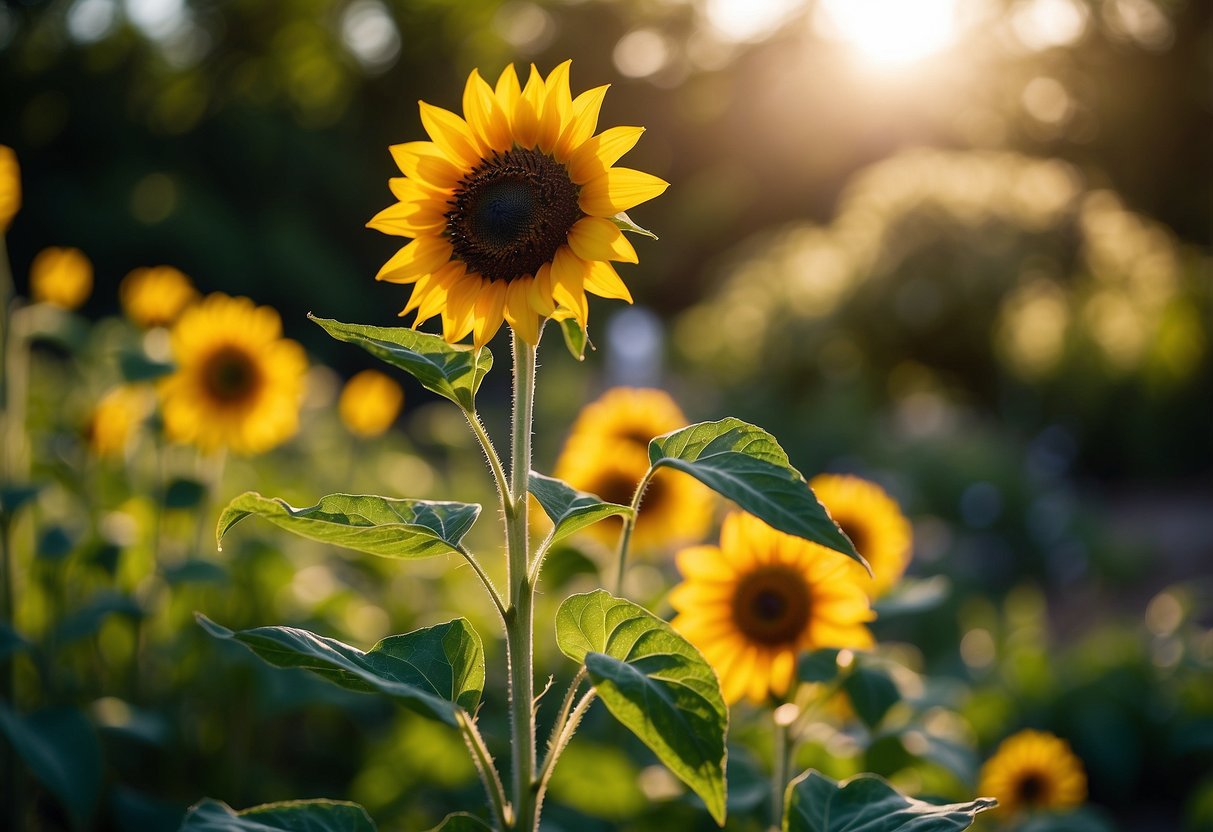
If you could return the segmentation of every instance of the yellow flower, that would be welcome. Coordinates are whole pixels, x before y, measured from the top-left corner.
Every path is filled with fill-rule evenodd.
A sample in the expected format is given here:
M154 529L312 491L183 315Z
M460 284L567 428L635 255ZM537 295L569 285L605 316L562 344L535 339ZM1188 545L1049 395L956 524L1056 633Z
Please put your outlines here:
M415 286L401 315L416 311L415 325L441 314L444 338L455 343L471 333L477 347L487 343L505 320L527 343L536 344L543 319L573 317L584 326L588 316L586 292L631 302L631 295L609 261L637 263L635 251L611 218L664 192L668 183L646 173L612 166L637 143L643 127L613 127L593 136L607 86L596 87L572 99L569 82L569 60L543 78L533 65L524 88L511 64L501 74L494 89L473 69L463 94L463 117L421 101L421 121L431 140L394 145L390 150L404 177L389 180L397 203L377 214L367 225L388 234L412 239L378 271L377 279Z
M69 310L79 308L90 295L93 284L93 265L78 248L45 248L36 255L30 267L30 278L31 294L36 301L48 303Z
M677 613L672 625L694 643L718 672L725 700L731 704L745 697L759 704L770 695L782 697L790 690L798 653L819 648L868 648L874 642L865 624L876 617L849 559L802 539L776 531L757 518L740 512L726 516L721 532L720 546L697 546L680 551L675 562L686 580L671 591L670 601Z
M613 503L629 504L639 483L649 467L647 448L650 439L687 425L687 419L673 399L664 390L614 387L584 408L574 423L570 436L556 463L555 476L575 487ZM664 469L656 474L647 488L631 541L636 550L651 549L674 543L702 538L712 520L713 494L689 476ZM587 531L609 546L615 542L621 521L615 518L591 526Z
M368 438L381 435L392 425L400 411L404 397L401 387L395 380L380 372L368 369L357 374L346 383L340 396L338 409L341 420L350 431L358 436Z
M296 342L282 338L279 314L270 307L256 307L251 300L214 293L185 311L172 330L171 347L178 370L161 383L165 431L171 440L194 444L207 452L225 447L244 454L262 453L288 439L296 432L307 364L303 349Z
M882 595L902 577L911 557L911 527L896 502L877 484L854 476L823 474L812 478L810 485L820 502L851 540L860 554L867 560L873 571L873 579L865 578L861 581L873 599Z
M120 301L126 315L138 325L147 328L170 325L177 319L185 308L197 300L198 293L189 278L178 269L168 266L158 266L133 269L122 281L119 288Z
M150 393L146 389L125 385L113 389L104 395L95 406L90 417L87 430L89 450L96 455L103 457L120 455L125 449L132 433L151 411Z
M0 233L4 233L9 227L13 218L20 208L22 195L19 164L15 152L8 146L0 145Z
M1082 763L1065 741L1048 732L1024 730L1004 740L981 770L979 794L996 797L999 801L998 811L1012 815L1024 810L1060 811L1076 807L1085 801L1087 788L1086 777Z

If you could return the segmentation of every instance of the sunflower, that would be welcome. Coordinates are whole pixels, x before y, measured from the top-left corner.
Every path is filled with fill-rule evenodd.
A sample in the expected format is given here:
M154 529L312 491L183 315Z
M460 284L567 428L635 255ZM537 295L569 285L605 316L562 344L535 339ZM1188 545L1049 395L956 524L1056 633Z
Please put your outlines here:
M198 298L198 293L189 278L178 269L168 266L134 268L122 281L119 288L120 301L126 315L139 326L149 328L170 325L179 317L183 310Z
M89 449L95 456L108 457L121 455L125 449L132 433L152 410L151 393L147 388L123 385L109 391L95 404L89 419L86 432Z
M82 305L91 293L93 285L93 267L91 262L79 249L51 247L40 251L30 265L30 283L31 295L36 301L50 304L64 309L73 310Z
M687 425L687 418L669 394L659 389L612 388L583 408L574 423L568 440L557 461L555 476L582 490L608 501L628 505L649 466L647 449L650 439ZM711 492L687 475L662 469L649 481L631 541L637 549L653 549L669 544L701 538L711 523L714 501ZM608 546L615 541L621 520L615 518L589 527L588 532Z
M1024 810L1060 811L1077 807L1085 801L1087 788L1086 777L1082 763L1065 741L1048 732L1024 730L1004 740L995 753L984 765L981 772L979 794L995 796L999 802L999 811L1012 815Z
M381 435L392 425L400 411L404 397L401 387L396 381L379 371L368 369L358 373L346 383L339 398L338 410L341 421L351 432L360 437L369 438Z
M745 697L757 704L771 696L782 697L789 691L799 652L821 648L868 648L874 643L865 623L874 619L867 596L848 560L818 545L777 531L752 515L732 512L723 523L719 547L706 545L680 550L675 561L685 580L671 591L670 601L677 613L672 625L697 646L719 675L725 700L731 704Z
M901 578L911 558L911 527L896 502L877 484L854 476L822 474L811 479L810 486L820 501L872 568L873 578L863 582L871 597L876 598L883 594Z
M19 165L15 152L9 147L5 145L0 145L0 234L6 232L19 209L21 204L21 186Z
M643 127L614 127L594 135L607 86L596 87L573 98L569 87L569 60L543 78L533 65L524 88L511 64L492 87L473 69L464 89L462 116L420 101L421 121L431 140L394 145L390 150L404 177L389 182L397 203L378 213L367 225L388 234L412 239L380 269L376 279L414 286L401 315L416 311L414 326L441 314L444 338L455 343L471 333L477 348L488 342L505 320L527 343L537 344L541 322L548 317L575 318L584 328L588 315L586 292L631 302L631 296L610 261L637 263L636 253L614 221L615 216L664 192L668 183L649 174L613 165L637 143Z
M264 452L295 434L307 363L303 350L296 342L282 338L280 317L271 307L256 307L251 300L215 293L184 312L171 332L171 346L178 369L161 384L165 430L171 440L198 445L205 452L227 447L239 453L252 454Z

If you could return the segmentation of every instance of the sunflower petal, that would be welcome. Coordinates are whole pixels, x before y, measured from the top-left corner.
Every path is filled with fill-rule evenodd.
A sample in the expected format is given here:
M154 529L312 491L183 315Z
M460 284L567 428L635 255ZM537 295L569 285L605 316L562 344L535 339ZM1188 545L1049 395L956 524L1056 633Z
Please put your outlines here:
M562 246L557 251L554 257L551 270L553 286L552 299L572 313L575 318L584 326L588 320L588 303L584 289L584 283L589 271L588 264L575 255L568 246Z
M435 271L450 259L452 247L444 238L424 236L414 240L399 250L380 270L376 276L376 280L398 283L406 283L414 281L420 276Z
M493 90L479 74L478 70L473 69L465 86L463 98L463 109L465 117L475 137L480 140L482 153L493 149L503 151L509 148L512 141L508 120L497 101Z
M610 263L602 261L593 261L589 263L589 268L585 281L585 290L601 297L622 300L629 304L634 302L629 290Z
M644 131L643 127L628 127L623 126L610 128L589 139L573 150L569 163L570 178L576 183L583 185L604 173L635 146Z
M473 345L478 349L486 345L498 331L503 323L506 294L506 281L493 281L482 287L476 299L473 327Z
M442 311L443 333L446 340L453 343L463 339L471 331L474 321L474 313L479 290L484 283L478 275L463 275L452 281L445 305Z
M582 210L591 216L611 217L659 195L667 189L669 184L656 176L627 168L611 168L602 175L591 180L583 185L579 202Z
M508 64L501 73L496 84L494 93L499 107L511 126L514 112L521 93L521 89L517 73L513 64Z
M568 244L578 256L587 261L605 261L609 260L633 263L637 263L638 259L635 250L619 228L610 220L598 217L584 217L575 224L568 234Z
M544 91L537 138L539 148L546 153L550 153L560 137L567 118L571 115L572 103L569 81L569 75L571 60L567 60L554 68L544 83Z
M424 141L416 141L392 145L389 149L398 167L407 177L442 193L449 193L456 185L463 175L461 169L434 142Z
M515 142L521 147L532 148L537 145L539 130L539 121L543 101L544 83L536 67L532 64L529 78L515 105L512 125Z
M604 85L582 92L572 103L571 116L555 148L554 154L559 161L567 161L573 152L589 139L596 128L603 100L610 85Z
M531 308L542 317L550 317L555 311L556 307L553 297L553 284L550 263L545 263L537 271L533 280L529 282L527 294Z
M473 167L482 160L470 127L462 118L448 110L420 101L419 106L422 124L434 143L453 159L469 168Z
M379 212L367 225L384 233L398 236L417 237L427 233L436 234L446 226L445 215L431 203L427 201L420 202L403 200ZM403 183L409 180L400 179Z
M530 284L534 282L533 278L521 278L510 282L507 287L504 315L506 320L518 335L529 344L537 346L539 339L539 318L529 302Z

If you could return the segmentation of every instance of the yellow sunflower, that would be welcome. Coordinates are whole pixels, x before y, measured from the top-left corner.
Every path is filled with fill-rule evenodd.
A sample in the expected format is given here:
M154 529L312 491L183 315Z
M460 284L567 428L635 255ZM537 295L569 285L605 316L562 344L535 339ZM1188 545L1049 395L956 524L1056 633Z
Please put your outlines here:
M911 558L912 529L896 502L877 484L854 476L822 474L811 479L810 486L820 501L872 568L873 578L862 581L872 598L880 597L901 578Z
M999 802L998 811L1011 815L1027 810L1061 811L1077 807L1086 800L1087 783L1083 765L1065 741L1048 732L1024 730L1004 740L981 770L979 794L996 797Z
M140 326L146 328L170 325L177 319L185 308L197 300L199 295L189 278L178 269L168 266L158 266L133 269L122 281L119 288L120 301L126 316Z
M51 247L40 251L30 265L30 290L34 300L70 310L74 310L83 304L91 293L93 285L93 267L91 262L79 249Z
M358 373L345 384L338 402L338 410L341 421L351 432L360 437L369 438L379 436L390 428L400 411L404 398L403 390L396 381L379 371L368 369Z
M672 397L662 390L639 388L612 388L583 408L557 461L555 476L580 489L594 494L610 502L629 504L649 465L647 450L650 439L688 425L687 419ZM701 538L711 523L714 500L711 491L686 475L664 469L656 474L647 488L631 541L636 550L650 549ZM614 543L622 520L614 518L591 526L587 531L608 546Z
M124 385L107 392L97 403L90 416L86 432L89 449L94 455L102 457L118 456L123 453L133 432L152 410L151 392L146 388Z
M646 173L613 165L637 143L643 127L614 127L594 135L606 85L572 97L569 82L570 61L565 61L544 79L532 64L526 86L521 86L513 65L507 66L493 88L473 69L463 94L463 116L420 101L421 121L431 140L394 145L390 150L404 177L389 180L397 203L378 213L367 225L388 234L412 239L378 271L377 280L414 285L402 315L416 311L414 326L441 314L444 338L455 343L471 333L477 348L487 343L505 320L527 343L536 344L543 319L573 317L584 326L588 316L586 292L631 302L631 295L609 261L637 263L637 255L612 218L664 192L667 182Z
M6 232L10 225L13 218L19 210L22 196L19 164L15 152L9 147L5 145L0 145L0 234Z
M185 311L172 330L171 345L178 370L160 384L166 433L171 440L193 444L208 452L225 447L246 455L264 452L286 440L296 432L307 364L303 349L296 342L282 338L280 317L271 307L256 307L251 300L215 293Z
M799 652L822 648L868 648L874 643L865 623L876 617L848 559L805 540L776 531L753 515L732 512L723 523L719 547L706 545L680 550L675 561L685 580L671 591L670 601L677 613L672 625L697 646L719 675L724 699L731 704L745 697L758 705L770 695L784 697L791 685Z

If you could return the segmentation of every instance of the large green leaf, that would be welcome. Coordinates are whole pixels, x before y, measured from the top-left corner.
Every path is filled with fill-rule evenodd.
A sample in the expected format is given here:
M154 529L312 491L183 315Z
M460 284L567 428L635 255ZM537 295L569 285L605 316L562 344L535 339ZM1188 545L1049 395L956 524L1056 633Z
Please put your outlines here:
M454 402L466 410L473 410L476 393L484 377L493 366L493 356L487 348L476 350L468 346L448 343L441 337L407 328L395 327L391 328L350 324L316 317L309 314L309 318L321 326L334 338L357 345L381 360L407 372L419 381L425 388Z
M528 487L554 525L553 543L558 541L583 528L606 518L618 515L629 516L633 513L630 507L603 501L595 495L576 490L561 480L545 476L532 471L529 476Z
M667 466L687 473L776 529L817 543L847 555L867 567L866 563L849 540L818 501L800 472L792 467L786 454L774 437L762 429L735 418L696 424L656 438L649 443L649 456L652 467Z
M100 743L92 724L84 714L74 708L54 708L23 715L11 710L5 703L0 703L0 730L36 779L61 802L76 829L88 828L99 797L102 783L102 755Z
M216 541L221 544L223 537L234 525L250 515L261 517L293 533L309 539L379 556L414 559L460 551L460 541L478 517L480 506L475 504L398 499L373 496L336 494L323 497L317 505L298 509L277 498L267 498L252 490L233 499L221 514L216 531Z
M783 832L839 832L862 829L867 832L953 832L970 828L978 813L993 808L998 802L990 798L981 798L965 804L935 805L909 798L901 794L880 777L864 774L839 783L811 769L788 785Z
M214 637L239 641L267 662L277 667L306 669L344 688L357 691L384 693L422 715L456 726L456 706L471 712L477 707L484 686L485 664L481 640L468 621L462 618L446 623L383 639L366 653L344 643L297 628L272 626L233 632L198 613L198 622Z
M887 713L901 698L899 690L892 678L885 670L857 657L842 685L856 713L869 729L877 727Z
M492 832L492 828L475 816L465 812L459 812L448 815L437 826L432 828L429 832Z
M190 807L182 822L179 832L375 832L376 826L363 808L357 804L339 801L323 800L288 801L268 804L237 812L224 803L208 798Z
M610 712L648 746L667 767L701 797L718 823L723 824L726 810L725 769L728 714L715 673L698 651L666 622L633 603L600 590L567 598L556 614L557 643L566 656L585 665L594 688Z

